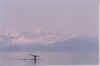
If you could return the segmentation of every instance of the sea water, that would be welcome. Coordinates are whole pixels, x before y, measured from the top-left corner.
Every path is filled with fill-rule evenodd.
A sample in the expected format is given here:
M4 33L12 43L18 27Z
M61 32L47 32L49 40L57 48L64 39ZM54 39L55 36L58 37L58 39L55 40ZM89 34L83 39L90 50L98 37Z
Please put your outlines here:
M98 56L96 54L90 53L80 53L66 52L0 52L0 66L31 66L44 65L93 65L91 64L95 65L96 64L97 66L98 62ZM34 58L30 55L32 54L39 55L40 57L39 56L38 61L36 65L34 63L34 61L30 60L23 60L25 59L29 59Z

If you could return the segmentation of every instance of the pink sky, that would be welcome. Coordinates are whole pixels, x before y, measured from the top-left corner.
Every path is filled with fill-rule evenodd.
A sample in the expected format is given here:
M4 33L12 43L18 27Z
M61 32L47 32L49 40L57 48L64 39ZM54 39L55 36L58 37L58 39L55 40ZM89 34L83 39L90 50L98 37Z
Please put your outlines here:
M97 14L98 16L97 9L97 0L8 0L8 7L6 8L1 8L0 13L3 15L0 18L2 28L4 25L5 27L3 28L4 30L1 29L1 32L24 32L33 31L35 27L36 29L41 28L45 31L61 33L65 35L72 34L74 34L84 36L90 36L94 37L97 36L98 32L98 22ZM5 18L7 20L4 20ZM3 17L4 19L2 19Z

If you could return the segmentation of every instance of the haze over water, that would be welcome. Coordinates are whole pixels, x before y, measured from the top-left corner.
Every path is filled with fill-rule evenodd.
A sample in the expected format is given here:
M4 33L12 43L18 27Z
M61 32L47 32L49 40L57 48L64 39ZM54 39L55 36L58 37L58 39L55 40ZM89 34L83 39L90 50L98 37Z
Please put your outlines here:
M21 60L23 59L26 58L30 58L32 57L28 55L32 53L35 54L36 54L40 56L38 65L98 65L98 57L99 59L98 50L99 52L98 47L99 43L98 42L98 0L0 0L0 66L34 66L33 62Z
M36 65L84 65L85 64L86 65L97 64L98 60L97 59L99 58L94 55L86 54L83 53L83 54L78 53L74 54L76 53L62 52L33 52L33 54L36 54L40 56L40 58L38 59L40 59L38 64ZM4 52L6 53L2 52L4 53L0 53L0 65L3 66L34 66L34 62L33 64L32 61L27 61L21 59L28 59L33 58L28 54L31 54L31 52Z

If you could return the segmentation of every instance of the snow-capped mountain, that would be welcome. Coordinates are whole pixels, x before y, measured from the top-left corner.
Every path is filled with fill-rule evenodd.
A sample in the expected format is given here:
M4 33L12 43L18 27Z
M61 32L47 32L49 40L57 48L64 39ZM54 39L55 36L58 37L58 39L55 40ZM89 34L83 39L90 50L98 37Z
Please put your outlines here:
M14 32L10 33L6 34L8 35L1 35L0 39L4 40L3 39L5 40L6 39L12 43L15 44L43 44L48 45L49 44L53 44L57 42L67 40L72 38L76 36L70 35L71 36L67 36L62 34L61 36L61 34L46 32L35 33L33 32L22 32L20 33Z
M19 33L13 32L15 33L4 34L6 35L0 35L0 51L78 51L82 52L81 51L85 52L92 51L97 51L98 49L98 39L86 37L70 36L70 37L59 34L52 33L46 32L48 33L40 33L36 34L38 33L26 32Z

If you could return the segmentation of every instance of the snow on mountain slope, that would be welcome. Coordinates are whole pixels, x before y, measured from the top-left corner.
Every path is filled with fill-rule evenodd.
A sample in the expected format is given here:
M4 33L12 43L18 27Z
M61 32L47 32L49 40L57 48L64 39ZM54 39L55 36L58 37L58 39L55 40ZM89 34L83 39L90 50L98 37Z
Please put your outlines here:
M4 35L4 37L1 35L0 39L2 39L2 41L6 39L12 43L15 44L45 44L43 45L53 44L57 42L67 40L72 38L76 36L72 35L68 35L68 36L60 34L47 32L39 32L39 30L37 34L37 32L23 32L19 33L15 32L9 33L6 35ZM6 41L5 40L5 42L6 42Z

